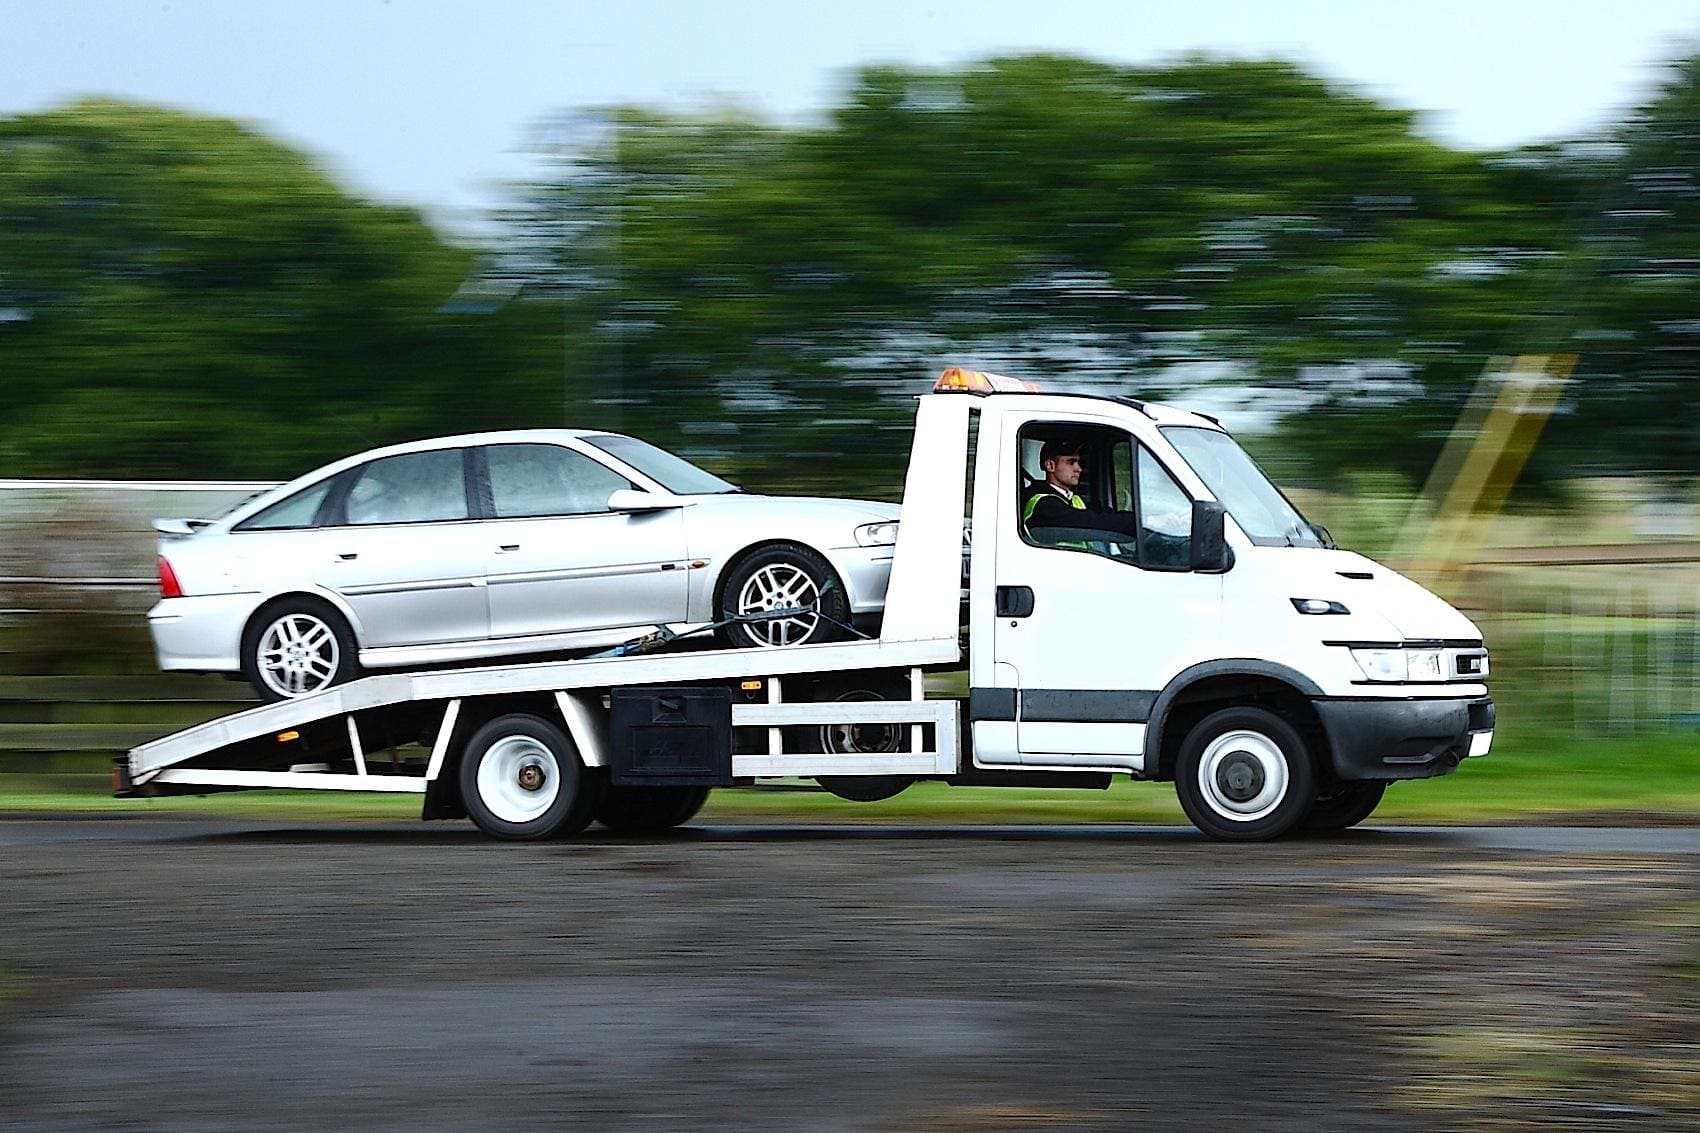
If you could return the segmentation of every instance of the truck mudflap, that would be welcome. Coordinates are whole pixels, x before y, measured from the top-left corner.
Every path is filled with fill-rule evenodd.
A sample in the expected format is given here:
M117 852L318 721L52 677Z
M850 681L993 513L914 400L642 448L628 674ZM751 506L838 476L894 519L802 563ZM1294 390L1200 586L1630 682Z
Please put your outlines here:
M1313 701L1328 739L1333 773L1343 781L1422 779L1450 773L1467 757L1488 752L1495 724L1495 708L1490 697L1428 700L1318 699Z

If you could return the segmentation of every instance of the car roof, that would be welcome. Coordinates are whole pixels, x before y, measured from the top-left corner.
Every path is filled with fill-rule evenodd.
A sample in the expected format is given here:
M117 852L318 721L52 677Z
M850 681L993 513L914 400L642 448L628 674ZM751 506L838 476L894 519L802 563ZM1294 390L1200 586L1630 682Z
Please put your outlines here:
M624 436L607 430L568 428L538 428L488 431L420 439L368 450L339 459L336 464L346 460L365 461L376 457L437 449L508 443L558 443L565 440L602 436Z

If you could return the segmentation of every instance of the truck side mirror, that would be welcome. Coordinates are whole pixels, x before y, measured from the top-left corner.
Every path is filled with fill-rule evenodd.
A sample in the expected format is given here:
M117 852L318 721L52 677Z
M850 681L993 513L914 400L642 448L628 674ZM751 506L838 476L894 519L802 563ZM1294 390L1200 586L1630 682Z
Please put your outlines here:
M1216 501L1194 501L1192 507L1190 547L1191 551L1190 569L1196 572L1220 573L1229 570L1233 563L1233 554L1226 541L1225 528L1226 507L1221 503Z

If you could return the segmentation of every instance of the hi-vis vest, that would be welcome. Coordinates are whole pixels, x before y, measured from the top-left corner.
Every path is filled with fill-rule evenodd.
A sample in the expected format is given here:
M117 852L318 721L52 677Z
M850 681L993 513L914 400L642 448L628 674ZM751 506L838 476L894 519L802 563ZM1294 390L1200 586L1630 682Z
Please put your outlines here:
M1029 525L1037 505L1051 489L1047 488L1035 492L1028 500L1023 510L1022 521L1025 526ZM1074 549L1089 550L1093 549L1090 543L1065 539L1054 544L1059 547ZM1086 505L1082 497L1077 493L1070 496L1068 500L1071 507L1076 510L1086 510Z

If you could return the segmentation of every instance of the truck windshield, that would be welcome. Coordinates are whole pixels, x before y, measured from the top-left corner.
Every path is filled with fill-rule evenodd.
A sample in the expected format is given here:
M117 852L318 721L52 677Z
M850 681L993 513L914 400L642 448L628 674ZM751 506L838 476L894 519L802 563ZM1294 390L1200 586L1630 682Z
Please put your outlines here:
M1317 547L1327 546L1321 535L1228 434L1207 428L1174 426L1160 429L1249 537L1258 545Z
M595 435L582 438L588 443L632 467L676 495L722 494L742 491L739 487L696 466L683 458L638 439L615 435Z

